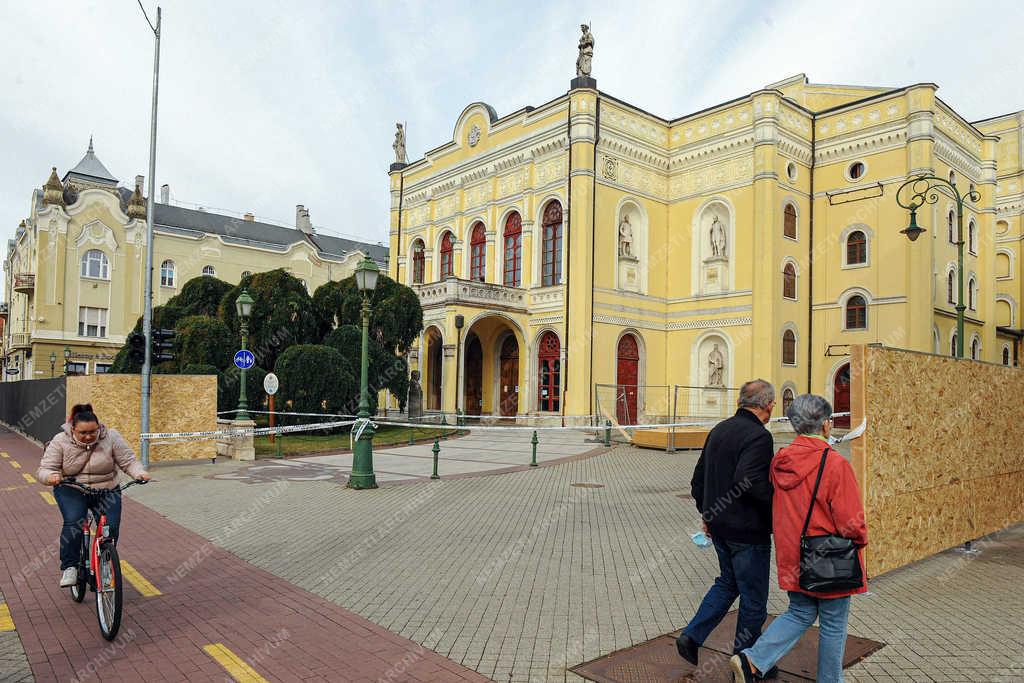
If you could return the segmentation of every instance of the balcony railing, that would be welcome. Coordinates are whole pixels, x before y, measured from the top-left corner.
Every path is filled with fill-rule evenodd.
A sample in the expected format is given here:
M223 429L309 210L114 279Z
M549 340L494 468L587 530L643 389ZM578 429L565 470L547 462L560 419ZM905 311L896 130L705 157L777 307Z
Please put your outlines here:
M35 285L35 274L31 273L19 273L14 275L13 280L13 287L14 291L29 292L33 292Z
M31 347L31 337L30 333L24 332L11 332L11 350L20 349L26 349Z
M466 280L451 277L441 282L419 285L414 287L421 300L421 304L424 308L458 304L477 306L486 308L497 307L525 312L526 308L526 290L490 283Z

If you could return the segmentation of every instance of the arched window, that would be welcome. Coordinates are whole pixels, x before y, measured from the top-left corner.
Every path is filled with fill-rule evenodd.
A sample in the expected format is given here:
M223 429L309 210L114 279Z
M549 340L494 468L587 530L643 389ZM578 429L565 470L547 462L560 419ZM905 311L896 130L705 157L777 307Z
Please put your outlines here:
M797 278L795 266L791 263L786 263L783 272L783 297L789 299L795 300L797 297Z
M957 239L955 224L955 213L951 210L948 214L947 218L948 240L951 243L956 243L958 238Z
M521 217L518 212L511 212L506 220L503 237L503 253L504 257L503 282L505 286L516 287L521 286L522 248L522 226Z
M977 254L977 243L976 238L977 232L975 220L970 220L968 227L968 251L973 254Z
M561 233L562 217L562 208L558 200L552 200L545 208L542 219L542 246L543 250L542 257L542 286L548 286L561 284L562 237Z
M856 230L849 234L847 241L847 247L846 251L847 259L847 265L863 264L867 262L867 241L864 231Z
M980 344L978 338L972 339L970 350L972 360L978 360L980 351Z
M558 337L552 332L548 331L541 337L538 354L538 407L539 411L555 412L560 410L560 343Z
M92 249L86 252L83 256L81 262L81 276L85 277L101 279L109 279L109 262L105 253L99 250Z
M425 248L422 240L418 239L414 241L412 248L412 278L413 284L421 284L424 282L425 262Z
M214 266L210 265L207 265L202 268L202 275L207 276L216 277L216 272Z
M440 243L440 271L439 275L440 279L444 279L453 275L453 240L451 232L445 232Z
M952 336L951 341L950 354L953 358L957 356L957 336L955 332Z
M795 207L791 204L786 204L784 211L784 236L793 239L797 239L797 217Z
M975 278L971 277L968 282L968 308L972 310L976 309L976 283Z
M1010 362L1010 351L1008 347L1004 347L1002 351L1002 362L1004 366L1009 366Z
M955 285L955 272L951 269L947 275L947 302L951 304L956 304Z
M478 222L474 226L471 233L470 248L470 279L481 282L485 281L486 267L485 263L486 251L486 232L482 223Z
M867 325L867 310L866 301L864 297L860 295L854 295L847 300L846 307L846 329L850 330L861 329L866 329Z
M168 287L175 287L175 265L174 261L169 259L162 262L160 268L161 286Z
M789 408L793 402L795 397L793 389L788 387L783 390L782 399L782 409L783 415L787 414Z
M784 331L782 339L782 361L784 365L796 365L796 340L795 333L788 329Z

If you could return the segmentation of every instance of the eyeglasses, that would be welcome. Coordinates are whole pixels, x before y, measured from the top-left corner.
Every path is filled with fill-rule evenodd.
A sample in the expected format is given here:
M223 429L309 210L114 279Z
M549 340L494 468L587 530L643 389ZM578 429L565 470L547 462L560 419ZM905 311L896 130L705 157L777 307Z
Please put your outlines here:
M82 431L75 430L75 432L79 437L93 436L97 435L99 430L98 429L94 430Z

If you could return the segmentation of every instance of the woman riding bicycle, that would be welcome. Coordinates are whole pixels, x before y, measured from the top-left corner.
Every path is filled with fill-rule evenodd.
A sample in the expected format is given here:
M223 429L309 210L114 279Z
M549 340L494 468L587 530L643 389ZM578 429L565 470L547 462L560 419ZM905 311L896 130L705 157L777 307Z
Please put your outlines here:
M100 513L106 514L111 536L116 544L121 514L121 492L118 486L118 467L134 479L148 481L150 477L124 438L116 431L101 424L90 404L80 404L73 407L68 421L46 447L36 477L43 484L54 486L54 496L64 520L60 537L61 587L74 586L77 580L78 553L82 542L82 524L90 508L98 518ZM74 477L76 482L90 487L106 490L103 494L91 495L67 486L58 486L65 477Z

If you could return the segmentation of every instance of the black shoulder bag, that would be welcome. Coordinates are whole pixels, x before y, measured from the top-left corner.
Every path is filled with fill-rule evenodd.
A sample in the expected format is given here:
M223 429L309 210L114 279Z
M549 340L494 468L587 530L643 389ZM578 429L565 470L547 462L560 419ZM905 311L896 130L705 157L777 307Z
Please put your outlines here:
M852 540L836 535L806 536L826 461L829 448L826 447L823 452L807 515L802 529L800 541L800 563L799 584L802 589L813 592L835 592L860 588L863 584L863 576L856 546Z

